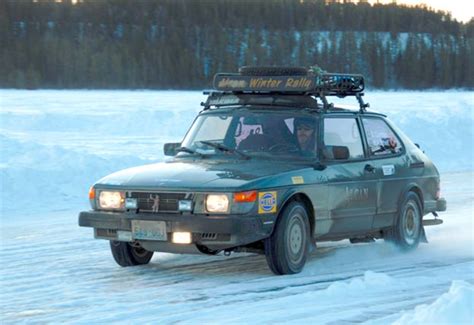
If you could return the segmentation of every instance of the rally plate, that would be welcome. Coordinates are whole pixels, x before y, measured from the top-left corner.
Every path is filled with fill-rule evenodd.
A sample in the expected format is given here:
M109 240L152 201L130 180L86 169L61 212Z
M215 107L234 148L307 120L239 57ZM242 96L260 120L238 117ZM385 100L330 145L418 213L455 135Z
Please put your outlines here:
M134 239L149 240L166 241L167 239L166 226L166 222L162 221L152 221L136 220L132 220L132 236Z

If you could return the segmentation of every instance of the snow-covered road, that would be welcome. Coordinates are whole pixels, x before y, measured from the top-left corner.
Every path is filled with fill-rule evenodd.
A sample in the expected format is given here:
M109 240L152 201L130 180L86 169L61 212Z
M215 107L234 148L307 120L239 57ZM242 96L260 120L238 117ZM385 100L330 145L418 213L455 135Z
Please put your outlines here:
M76 211L53 213L30 222L19 222L3 228L1 258L3 267L0 273L0 285L2 289L2 317L5 322L31 321L36 322L78 322L87 323L117 321L140 323L158 321L168 323L179 322L286 322L312 320L319 323L390 322L398 319L420 304L431 304L443 294L449 294L450 286L460 286L462 294L470 296L472 306L474 275L474 249L472 239L472 187L473 173L445 175L445 194L451 204L449 212L442 214L445 222L442 226L427 228L429 244L423 244L414 253L404 254L382 241L369 244L350 245L348 241L320 244L301 275L275 277L268 269L263 256L243 254L212 257L188 255L156 254L150 265L131 268L121 268L114 263L106 241L93 240L91 230L78 228ZM456 184L470 180L460 196ZM468 321L473 309L469 315L457 315L460 320Z
M0 323L101 323L110 321L128 323L301 323L305 322L333 324L366 322L373 324L402 323L461 323L472 324L474 305L474 171L455 172L456 161L440 162L446 168L442 175L442 192L448 203L448 211L439 216L446 222L440 226L426 228L429 244L421 244L418 250L404 255L381 240L374 243L352 245L347 241L320 244L301 274L289 276L275 276L268 270L264 256L234 253L231 257L157 254L149 265L131 268L119 268L112 259L107 242L93 239L91 230L77 227L78 210L89 208L85 199L88 184L103 173L157 157L144 156L133 158L135 152L155 148L162 140L153 140L157 135L148 121L152 114L145 114L141 128L152 135L143 136L144 144L139 148L123 149L136 142L140 127L126 123L127 116L97 124L97 111L78 104L76 121L68 117L69 127L61 129L67 110L61 106L68 101L75 104L77 97L65 95L53 98L61 104L49 106L43 102L52 96L39 91L39 97L46 96L38 107L32 99L24 99L35 92L18 93L5 90L2 94L0 142L3 157L0 161L1 182ZM452 137L459 136L472 122L472 117L457 129L443 132L438 141L442 143L439 150L454 150L444 146ZM471 148L459 157L458 170L466 170L466 162L472 155L472 129L470 138L462 140ZM190 101L189 96L197 103L200 95L196 93L185 93L178 111L183 112ZM119 134L117 138L109 130L121 120L131 134ZM131 93L143 105L153 105L144 97L153 96L153 92ZM187 124L196 110L189 114L164 111L170 118L183 116ZM128 113L136 103L130 100L119 103ZM110 104L100 108L103 115L116 113ZM96 106L101 101L93 100L84 91L84 102ZM92 121L97 126L85 135L87 123ZM169 129L165 136L174 139L176 130ZM464 110L462 97L455 110ZM473 96L461 93L466 103ZM173 98L178 93L170 92L164 97ZM14 101L28 104L12 107ZM400 95L388 93L379 98ZM81 199L77 186L85 194ZM443 96L433 97L433 104ZM413 93L412 100L421 94ZM22 122L20 115L28 118Z

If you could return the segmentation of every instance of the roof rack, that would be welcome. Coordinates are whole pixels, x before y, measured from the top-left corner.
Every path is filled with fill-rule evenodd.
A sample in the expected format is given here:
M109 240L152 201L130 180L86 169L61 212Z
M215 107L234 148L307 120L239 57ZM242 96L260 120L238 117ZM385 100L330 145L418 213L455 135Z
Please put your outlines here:
M244 94L265 95L270 98L273 94L298 96L305 95L321 99L323 105L323 109L327 110L331 108L333 104L329 104L326 97L331 96L336 96L342 98L349 96L353 96L357 99L361 112L364 112L369 105L363 101L362 97L365 86L363 76L359 74L321 73L316 73L309 69L306 74L284 75L249 75L233 73L219 73L215 75L213 84L220 94L219 99L222 103L232 95ZM217 101L217 92L211 92L207 102L202 105L206 107L212 106L221 106Z
M204 94L209 96L206 101L201 103L205 110L213 106L218 107L241 105L250 105L273 106L303 108L314 110L320 109L317 100L313 97L309 95L278 93L266 92L268 93L259 93L229 92L212 90L204 91Z

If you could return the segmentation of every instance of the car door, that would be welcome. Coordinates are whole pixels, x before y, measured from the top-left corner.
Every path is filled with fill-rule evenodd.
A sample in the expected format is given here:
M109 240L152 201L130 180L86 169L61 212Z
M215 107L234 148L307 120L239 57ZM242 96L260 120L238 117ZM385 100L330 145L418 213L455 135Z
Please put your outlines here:
M409 163L404 154L405 149L398 135L383 118L375 116L363 116L361 119L366 139L370 165L374 173L378 180L377 184L379 195L377 202L377 212L373 224L373 228L381 228L391 226L397 212L400 196L408 182L408 167Z
M332 223L331 234L360 232L371 228L376 211L377 189L377 178L372 170L368 169L362 138L360 123L355 114L346 114L339 116L328 116L324 118L323 129L323 139L322 158L327 167L325 173L328 177L329 205L329 212Z

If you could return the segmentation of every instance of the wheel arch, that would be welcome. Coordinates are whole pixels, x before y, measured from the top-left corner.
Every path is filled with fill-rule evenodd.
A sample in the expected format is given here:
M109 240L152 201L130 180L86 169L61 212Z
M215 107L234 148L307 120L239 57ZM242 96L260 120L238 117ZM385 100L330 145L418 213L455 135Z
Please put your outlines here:
M308 214L310 227L310 238L313 238L313 236L315 229L315 214L312 202L308 195L302 192L296 192L298 193L293 193L289 194L282 204L280 210L279 209L280 213L279 212L278 218L280 218L281 212L285 209L287 205L294 201L301 202L305 207Z
M409 183L401 193L398 204L398 207L400 207L403 201L406 194L410 192L414 192L418 197L420 202L420 207L422 215L423 215L424 211L424 197L423 192L421 188L418 184L414 183Z

